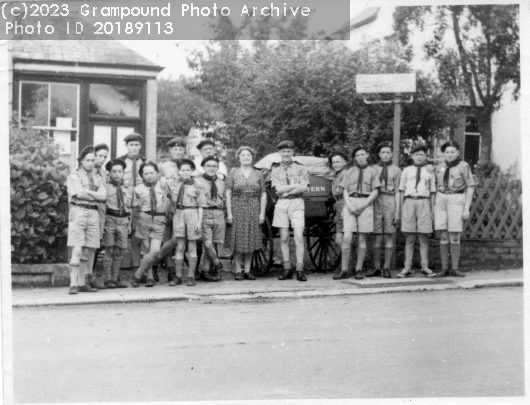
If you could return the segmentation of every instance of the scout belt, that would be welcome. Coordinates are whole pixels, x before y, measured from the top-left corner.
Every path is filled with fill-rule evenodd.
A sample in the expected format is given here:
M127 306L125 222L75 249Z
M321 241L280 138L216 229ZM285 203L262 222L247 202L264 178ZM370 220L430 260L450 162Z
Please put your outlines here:
M348 196L355 198L366 198L370 196L369 194L362 194L356 193L352 193Z
M98 206L94 205L87 204L83 204L74 202L71 202L71 204L82 208L89 209L98 210Z
M417 200L424 199L428 199L431 197L419 196L405 196L405 199L412 199Z
M157 216L164 216L167 214L165 213L160 213L149 211L145 211L142 213L148 214L146 215Z
M445 190L443 191L439 190L440 193L449 195L452 194L463 194L465 191L465 189L460 190L456 191L450 190Z
M299 195L290 195L286 197L280 197L280 199L292 199L303 198L303 195L301 194L297 194Z
M203 207L203 210L223 210L223 208L219 207ZM193 207L191 208L195 208L197 207Z
M181 207L176 207L176 210L194 209L200 208L196 206L179 206Z
M117 210L112 209L108 207L106 207L106 215L112 216L120 218L129 217L130 215L128 212Z

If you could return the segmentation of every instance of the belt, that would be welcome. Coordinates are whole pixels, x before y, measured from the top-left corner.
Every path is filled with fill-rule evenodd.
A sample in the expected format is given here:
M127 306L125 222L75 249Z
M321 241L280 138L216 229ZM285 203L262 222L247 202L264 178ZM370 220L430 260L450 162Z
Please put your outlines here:
M380 191L378 195L390 195L394 196L395 195L395 191L394 193L388 192L384 192Z
M350 197L357 198L366 198L370 196L369 194L361 194L357 193L353 193L349 195Z
M440 193L448 195L455 194L463 194L465 191L465 189L461 190L455 191L450 190L448 191L441 191L439 190Z
M302 198L304 197L300 194L298 195L290 195L286 197L280 197L280 199L293 199Z
M72 202L71 203L71 204L82 208L89 209L98 210L98 206L87 204L83 204Z
M129 217L130 215L130 213L123 211L115 210L108 207L106 207L106 215L112 216L120 218Z
M217 207L203 207L203 210L223 210L223 208ZM193 208L195 208L194 206Z
M144 211L142 212L148 215L155 216L164 216L167 214L165 213L160 213L149 211Z
M410 199L417 200L424 199L428 199L431 197L417 196L405 196L405 199Z
M200 207L194 206L180 206L182 207L177 207L176 210L194 209L198 209Z

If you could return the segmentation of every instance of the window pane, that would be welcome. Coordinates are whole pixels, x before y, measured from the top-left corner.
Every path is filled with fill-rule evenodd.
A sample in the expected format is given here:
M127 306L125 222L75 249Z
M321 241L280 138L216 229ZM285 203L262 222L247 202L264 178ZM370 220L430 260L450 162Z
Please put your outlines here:
M23 83L21 85L21 93L20 97L21 103L21 118L33 120L33 125L40 126L48 126L48 84L32 83Z
M62 128L77 128L78 104L78 100L77 93L78 85L72 84L66 84L50 83L51 99L51 109L50 126Z
M127 148L124 141L124 138L128 135L138 130L134 127L117 127L117 137L116 144L117 152L116 150L117 155L115 156L121 156L127 154ZM143 154L143 152L140 153Z
M466 116L465 131L466 132L472 132L477 133L479 132L477 119L475 117L471 116Z
M89 96L90 98L90 114L117 116L128 117L140 117L140 110L141 88L134 86L125 86L101 84L90 84Z

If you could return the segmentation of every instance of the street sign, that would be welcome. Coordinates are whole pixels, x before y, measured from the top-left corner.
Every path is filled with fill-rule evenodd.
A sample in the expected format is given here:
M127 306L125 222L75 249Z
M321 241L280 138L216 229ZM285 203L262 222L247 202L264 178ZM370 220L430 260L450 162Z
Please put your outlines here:
M357 93L411 93L416 92L416 74L412 73L413 74L360 74L356 75L356 85Z

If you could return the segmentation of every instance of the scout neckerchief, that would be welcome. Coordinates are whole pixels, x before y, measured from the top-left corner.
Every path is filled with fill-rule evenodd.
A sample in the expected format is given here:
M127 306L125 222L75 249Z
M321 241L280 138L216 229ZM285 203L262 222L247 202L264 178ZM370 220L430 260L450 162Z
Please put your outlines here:
M101 166L95 166L95 170L96 174L99 174L97 175L102 176L101 171Z
M157 203L155 188L156 183L157 185L157 180L156 180L152 183L148 183L144 180L143 182L144 186L150 189L150 195L151 211L151 215L153 219L156 211Z
M287 172L288 168L292 166L293 164L293 160L290 161L290 162L286 164L282 161L281 163L284 168L286 173L286 177L287 185L290 185L290 180L288 174L287 176Z
M417 192L417 187L420 182L421 178L421 171L422 167L426 166L427 162L423 162L425 163L419 165L415 164L413 165L417 168L416 177L416 183L415 188Z
M178 209L182 209L183 205L183 201L185 192L185 187L188 185L194 185L195 181L191 178L186 180L183 179L179 179L179 182L182 183L177 197L176 208Z
M203 178L208 181L209 181L211 189L211 199L214 201L216 201L218 195L218 191L216 183L217 177L216 175L210 176L206 174L203 174Z
M116 182L118 181L114 181L111 177L109 183L115 187L116 187L117 195L117 201L118 209L121 215L121 213L124 207L124 200L123 191L121 187L123 183L122 181Z
M80 170L86 174L88 178L89 186L89 190L94 191L96 191L96 187L95 185L92 171L88 172L83 168L81 166Z
M380 175L380 181L383 182L384 180L385 187L388 191L388 168L391 164L392 166L392 159L391 159L387 162L379 161L378 164L379 166L383 167L382 171Z
M458 157L452 162L445 161L446 167L446 169L444 173L443 180L444 188L447 188L448 186L449 179L450 175L450 169L453 167L457 166L461 161L462 160Z
M133 183L135 187L136 185L138 173L137 162L139 160L141 160L141 156L139 155L135 157L131 157L130 155L127 155L127 158L131 160L132 160L133 164L132 165L132 171Z
M355 163L355 167L357 167L359 171L357 182L357 194L361 195L362 194L363 176L363 172L366 167L368 167L368 163L363 166L359 165L356 161Z

